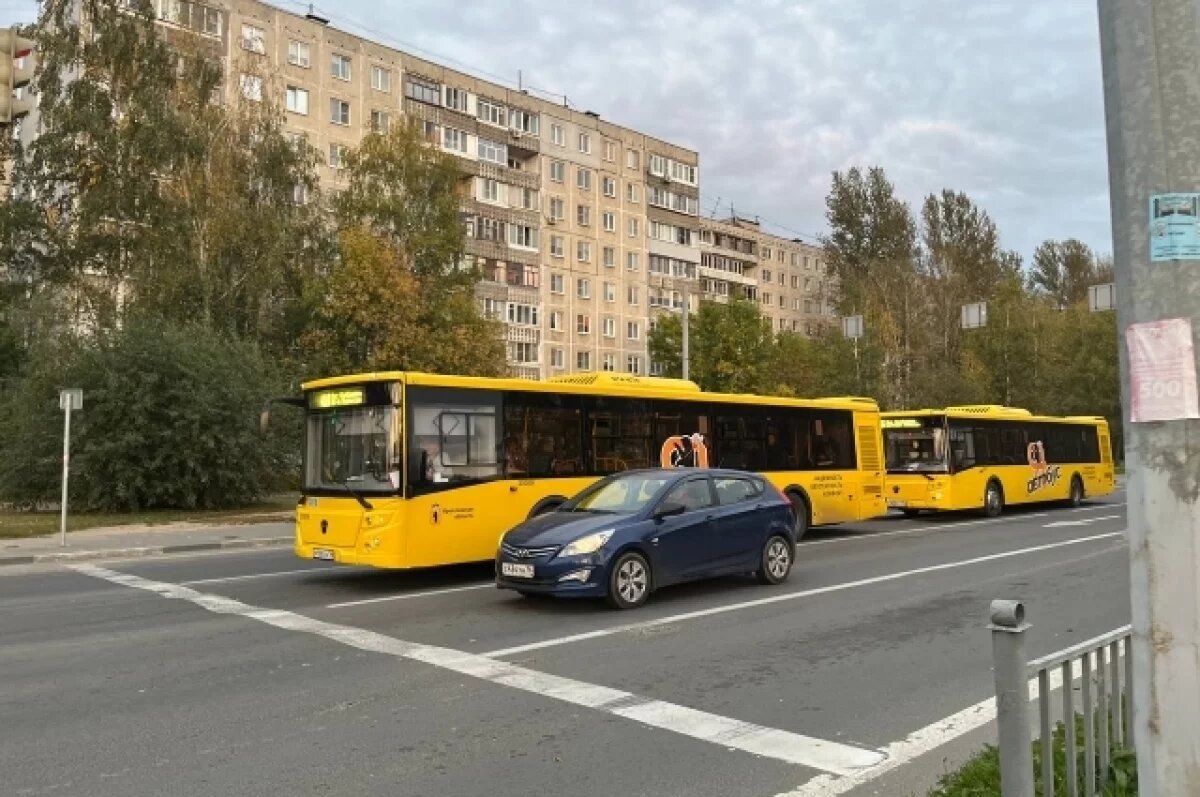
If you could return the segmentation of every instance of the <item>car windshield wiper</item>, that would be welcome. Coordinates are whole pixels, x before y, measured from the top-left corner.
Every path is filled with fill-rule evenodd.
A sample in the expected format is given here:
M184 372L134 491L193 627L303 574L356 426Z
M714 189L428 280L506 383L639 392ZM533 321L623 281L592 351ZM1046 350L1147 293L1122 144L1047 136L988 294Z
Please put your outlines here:
M350 487L349 482L349 477L346 479L342 480L341 484L348 493L366 510L372 510L373 506L367 499Z

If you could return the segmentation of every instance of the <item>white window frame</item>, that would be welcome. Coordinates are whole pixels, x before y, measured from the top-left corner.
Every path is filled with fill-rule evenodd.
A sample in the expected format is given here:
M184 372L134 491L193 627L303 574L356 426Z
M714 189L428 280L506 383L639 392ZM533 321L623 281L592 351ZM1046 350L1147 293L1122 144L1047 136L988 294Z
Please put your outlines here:
M577 353L576 362L577 369L582 370L590 370L590 352L586 351L582 351Z
M345 166L344 158L349 149L345 145L335 142L331 142L329 146L329 152L328 165L334 169L343 169Z
M606 232L616 232L616 214L610 211L604 211L602 215L603 227Z
M631 182L627 184L627 194L626 198L629 203L636 204L640 203L638 184Z
M243 23L241 29L241 46L244 50L258 54L266 55L265 33L264 29L254 25Z
M640 340L640 323L637 321L627 321L627 338L630 340Z
M579 226L586 227L590 227L590 205L585 204L577 204L577 213L576 222Z
M602 176L602 187L604 196L612 198L617 198L617 182L614 178L607 176Z
M311 48L309 43L296 40L289 40L288 51L288 64L307 69L311 67Z
M442 148L448 151L466 154L468 151L468 133L448 126L443 126Z
M548 214L549 218L555 221L561 221L565 220L565 199L560 196L554 196L550 198Z
M591 145L591 134L580 130L578 137L578 149L580 153L587 154L591 154L592 150Z
M627 303L631 306L638 306L640 303L640 294L638 286L628 286L627 291Z
M390 129L390 112L376 109L371 111L371 127L373 131L383 134L387 133Z
M330 119L331 123L343 126L349 126L351 122L351 110L349 101L344 100L336 97L330 97ZM337 118L334 118L335 114L335 108L338 110ZM344 114L340 113L344 109Z
M591 178L592 174L590 169L580 167L577 170L577 183L576 183L578 190L591 191Z
M477 118L483 123L502 128L507 128L508 111L505 106L499 104L489 100L481 99L477 101Z
M614 283L606 282L604 284L604 299L606 303L616 303L616 287Z
M285 108L289 112L307 116L309 113L309 92L307 89L295 86L287 86L285 96Z
M555 235L550 236L550 253L552 257L561 258L565 258L565 242L563 236ZM561 289L559 293L563 292Z
M565 294L565 276L560 273L551 273L550 287L550 291L552 294L561 295Z
M508 247L531 251L538 251L538 230L536 226L510 223L506 225Z
M331 69L330 76L334 79L345 81L350 81L352 78L352 68L351 57L342 53L331 53L330 65Z
M554 310L550 312L548 320L548 329L551 331L563 331L563 313L559 310Z
M640 258L638 252L627 252L627 270L630 272L640 272Z
M581 314L577 314L576 325L576 334L581 335L590 335L590 314L579 313Z
M618 148L616 142L605 140L604 143L604 160L607 162L615 162L617 155Z
M552 182L563 183L565 180L565 162L556 160L551 160L550 165L550 178Z
M631 238L636 238L639 236L640 228L639 219L635 217L628 219L628 236Z
M590 279L585 277L581 277L577 279L577 287L576 294L578 298L585 299L591 299L590 288Z
M551 128L551 139L554 144L558 146L565 146L565 134L563 126L556 123L552 123Z
M262 102L263 80L261 76L240 74L239 84L241 95L246 99L255 102Z
M602 325L602 335L606 338L616 338L616 322L614 318L610 317L604 317Z
M477 138L477 156L482 161L503 165L507 165L507 147L505 144L481 137Z
M371 64L371 85L372 89L383 93L390 93L392 70L377 64Z
M615 268L616 254L616 248L611 246L605 246L602 250L602 263L605 268Z
M551 362L550 364L552 368L561 369L565 368L564 364L565 360L564 350L560 348L551 348Z
M640 168L640 157L638 151L634 149L626 149L626 168L636 170Z
M627 358L627 372L633 374L637 375L641 373L642 359L640 355L629 355Z

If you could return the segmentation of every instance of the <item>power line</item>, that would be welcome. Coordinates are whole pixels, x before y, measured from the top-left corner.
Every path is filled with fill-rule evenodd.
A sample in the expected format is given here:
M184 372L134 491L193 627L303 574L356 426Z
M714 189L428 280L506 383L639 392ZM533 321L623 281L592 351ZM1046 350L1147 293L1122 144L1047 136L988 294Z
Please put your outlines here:
M749 218L753 217L762 226L766 226L780 230L801 239L810 239L806 243L820 244L820 238L818 234L800 231L757 214L752 214L742 210L740 216L734 212L733 202L723 203L719 200L714 208L712 216L714 217L722 204L727 204L731 217Z

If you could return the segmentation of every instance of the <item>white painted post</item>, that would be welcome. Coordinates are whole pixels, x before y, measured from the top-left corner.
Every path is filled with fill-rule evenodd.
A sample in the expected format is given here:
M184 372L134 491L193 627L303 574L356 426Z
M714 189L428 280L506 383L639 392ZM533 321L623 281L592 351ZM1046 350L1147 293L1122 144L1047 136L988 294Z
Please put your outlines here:
M70 424L72 410L82 409L82 389L65 389L60 391L59 402L60 409L64 410L64 427L62 473L62 483L60 527L60 546L66 547L66 538L68 507L68 493L70 446Z

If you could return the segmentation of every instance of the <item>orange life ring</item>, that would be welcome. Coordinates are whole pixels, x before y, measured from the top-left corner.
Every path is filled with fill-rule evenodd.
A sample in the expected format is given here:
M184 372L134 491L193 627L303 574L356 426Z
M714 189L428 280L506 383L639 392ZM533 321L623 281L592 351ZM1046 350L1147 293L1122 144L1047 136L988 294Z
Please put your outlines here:
M664 441L660 454L660 465L664 468L693 467L708 468L708 451L701 434L695 434L689 436L681 435L673 436ZM688 457L692 460L691 464L685 464Z

